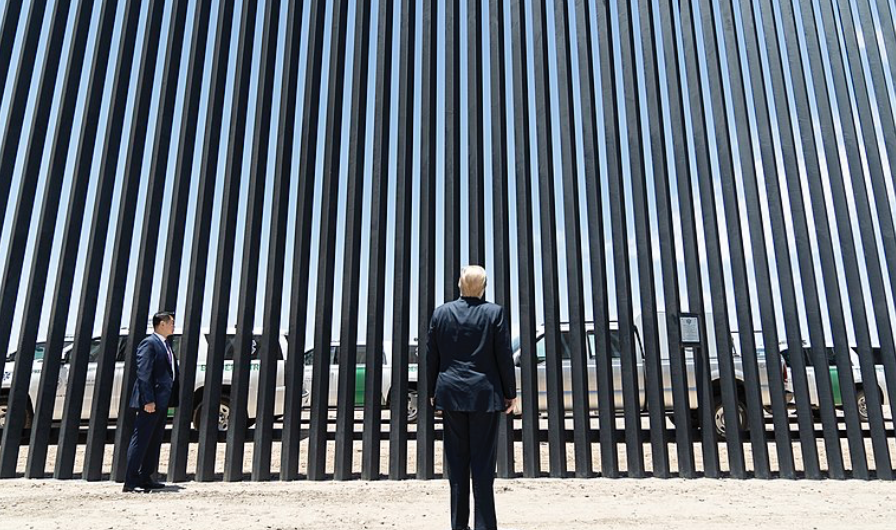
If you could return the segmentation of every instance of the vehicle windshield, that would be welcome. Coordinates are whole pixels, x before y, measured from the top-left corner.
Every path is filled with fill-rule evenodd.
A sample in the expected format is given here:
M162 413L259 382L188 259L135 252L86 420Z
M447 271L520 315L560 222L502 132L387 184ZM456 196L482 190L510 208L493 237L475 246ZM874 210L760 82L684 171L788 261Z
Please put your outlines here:
M35 346L34 357L34 361L42 360L44 358L46 343L42 342L38 342ZM17 352L13 351L8 354L6 358L7 363L16 360ZM72 341L66 340L63 344L63 350L67 347L72 344Z
M611 356L616 359L621 358L620 334L618 330L613 329L609 331ZM560 333L562 351L561 353L562 359L570 360L569 331L564 331ZM536 356L539 363L543 362L546 356L544 335L540 335L536 342ZM589 346L588 356L593 359L596 349L596 341L595 334L591 331L587 331L586 336ZM521 341L519 335L512 340L512 351L515 353L519 351L521 346ZM637 342L636 347L640 352L640 338L636 330L635 337Z
M356 346L356 365L360 366L364 366L366 362L367 350L366 345L360 344ZM415 364L419 362L418 353L418 347L415 343L408 346L408 364ZM340 347L337 345L332 345L330 349L330 362L331 366L339 364L339 357ZM314 349L304 352L304 365L309 366L313 365L314 353ZM384 351L380 364L388 365L391 351ZM385 349L388 350L391 346L386 344Z

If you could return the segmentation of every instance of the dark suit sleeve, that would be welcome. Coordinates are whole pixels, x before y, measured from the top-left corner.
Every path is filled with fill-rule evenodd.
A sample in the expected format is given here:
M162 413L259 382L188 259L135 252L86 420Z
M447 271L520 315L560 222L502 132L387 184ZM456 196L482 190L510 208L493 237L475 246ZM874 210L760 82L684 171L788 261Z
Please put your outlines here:
M516 397L516 389L515 372L513 364L513 355L511 347L510 328L510 324L506 317L506 310L502 307L497 317L495 339L495 353L503 388L504 399L512 399Z
M431 395L435 395L435 388L440 368L440 354L437 342L437 332L436 328L437 320L434 314L430 322L427 337L427 378Z
M155 357L155 352L152 344L149 339L144 339L138 346L136 355L137 357L137 381L136 383L139 387L141 399L141 405L155 402L154 387L154 379L153 372Z

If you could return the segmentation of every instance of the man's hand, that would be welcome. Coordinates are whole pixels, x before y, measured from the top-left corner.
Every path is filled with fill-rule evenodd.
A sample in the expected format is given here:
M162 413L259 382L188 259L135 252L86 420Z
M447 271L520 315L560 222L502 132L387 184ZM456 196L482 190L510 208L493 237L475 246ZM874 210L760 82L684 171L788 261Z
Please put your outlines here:
M153 402L144 405L144 411L151 414L156 412L156 407L154 402Z
M505 399L505 414L509 415L513 413L514 407L518 398L513 398L515 399Z

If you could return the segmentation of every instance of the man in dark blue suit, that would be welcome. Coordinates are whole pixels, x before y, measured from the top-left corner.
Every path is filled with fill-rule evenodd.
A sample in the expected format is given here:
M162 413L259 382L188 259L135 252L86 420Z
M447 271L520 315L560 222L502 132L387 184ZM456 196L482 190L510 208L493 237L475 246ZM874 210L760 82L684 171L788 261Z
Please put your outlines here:
M175 320L173 313L161 312L153 316L154 333L145 338L137 347L137 380L128 406L136 410L136 418L127 456L127 469L125 482L123 488L123 492L146 491L164 488L164 484L154 481L153 475L157 472L162 439L165 428L168 407L177 407L178 397L179 372L176 358L167 339L174 331Z
M438 307L433 313L428 334L428 382L434 393L431 402L442 414L444 430L444 450L451 493L451 522L453 530L468 530L470 508L469 503L471 476L475 506L475 530L497 530L493 487L496 468L498 427L501 413L511 413L516 397L516 388L510 337L510 324L505 310L501 306L484 301L487 278L485 269L476 265L463 268L459 282L461 298Z

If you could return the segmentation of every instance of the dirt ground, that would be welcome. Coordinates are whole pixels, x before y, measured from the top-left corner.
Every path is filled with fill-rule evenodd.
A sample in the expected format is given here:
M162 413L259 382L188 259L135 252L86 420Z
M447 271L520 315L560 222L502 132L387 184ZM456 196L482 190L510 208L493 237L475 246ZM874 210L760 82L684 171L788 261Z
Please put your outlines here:
M31 480L21 478L0 481L0 521L3 528L22 529L110 530L139 528L240 530L249 529L288 529L331 530L388 529L443 530L450 528L448 485L445 480L291 482L181 483L151 494L122 494L120 485L109 481L89 482L81 480ZM623 479L517 479L496 481L496 499L500 528L520 530L559 530L603 528L785 528L791 530L821 528L896 528L896 484L880 481L739 480ZM218 445L217 469L223 472L225 444ZM252 444L246 445L245 470L251 470ZM300 473L305 471L307 441L302 442ZM441 473L441 443L436 443L436 472ZM409 471L413 472L415 448L411 442L408 453ZM83 464L83 446L79 446L75 469L77 474ZM360 442L355 445L355 470L360 472ZM195 469L196 444L192 445L188 471ZM274 444L273 469L279 468L279 444ZM111 470L112 446L107 448L105 470ZM571 443L568 449L569 471L575 469ZM542 470L548 471L547 447L542 452ZM646 468L651 469L650 446L645 444ZM677 468L674 445L669 448L673 471ZM52 471L55 447L51 446L47 471ZM333 443L328 449L328 471L332 471ZM27 447L20 452L20 469L24 469ZM164 445L161 465L164 474L168 447ZM620 465L625 468L625 452L620 450ZM803 467L796 443L797 468ZM388 443L384 442L381 453L388 456ZM384 455L382 471L387 472L388 460ZM594 455L595 470L599 470L598 454ZM722 444L722 462L728 460ZM778 467L772 450L772 468Z
M182 483L153 494L123 494L119 484L100 482L13 479L0 482L0 520L5 528L87 530L148 528L179 529L329 529L336 530L385 529L445 530L449 527L447 482L443 481L362 482ZM838 528L893 528L896 522L896 489L891 483L850 481L774 481L622 479L517 479L496 481L496 500L500 528L524 530L559 530L602 528L785 528L789 529Z

